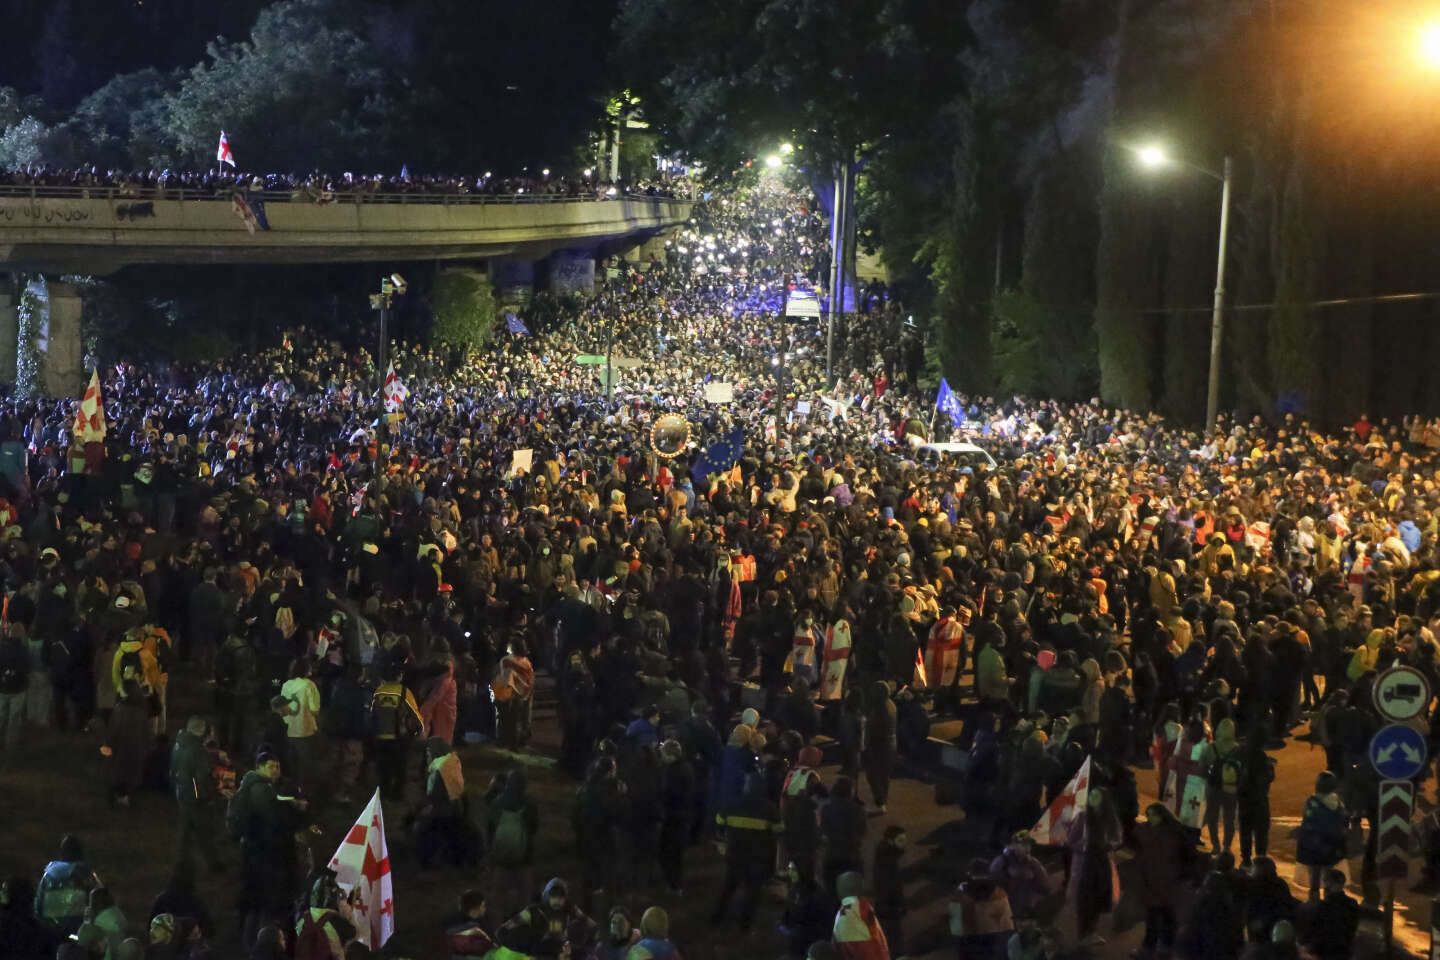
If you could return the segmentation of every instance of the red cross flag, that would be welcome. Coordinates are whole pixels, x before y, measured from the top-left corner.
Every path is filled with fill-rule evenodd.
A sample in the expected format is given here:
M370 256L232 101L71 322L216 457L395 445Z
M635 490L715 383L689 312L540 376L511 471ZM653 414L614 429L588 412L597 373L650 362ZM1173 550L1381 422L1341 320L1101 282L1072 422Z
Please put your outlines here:
M1247 544L1253 551L1260 552L1270 540L1271 530L1269 522L1255 521L1249 524L1245 534Z
M106 425L100 383L97 370L92 371L92 377L81 398L72 427L72 432L75 439L81 443L102 442L106 434Z
M384 382L384 403L386 412L392 415L403 416L405 403L408 397L408 389L396 373L392 362L388 367Z
M226 133L221 129L216 156L217 163L222 166L227 163L234 168L235 164Z
M1056 797L1030 832L1034 841L1039 844L1065 845L1069 832L1078 820L1079 815L1086 807L1091 780L1091 759L1087 757L1078 772L1060 795Z
M392 874L385 833L380 793L378 789L329 862L330 869L335 872L337 884L348 896L340 908L357 928L357 940L376 952L391 938L395 930Z

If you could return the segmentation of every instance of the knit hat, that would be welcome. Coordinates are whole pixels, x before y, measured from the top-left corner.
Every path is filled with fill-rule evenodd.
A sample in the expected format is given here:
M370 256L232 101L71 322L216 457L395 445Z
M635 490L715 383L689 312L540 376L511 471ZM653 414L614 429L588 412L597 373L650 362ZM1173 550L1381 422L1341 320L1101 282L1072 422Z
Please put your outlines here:
M758 711L753 708L746 708L742 713L741 722L748 726L754 727L758 725L760 718Z
M645 910L641 918L640 929L642 936L646 938L663 939L668 938L669 926L668 914L661 906L651 906Z
M860 896L864 889L864 878L861 873L854 871L847 871L839 876L836 882L836 888L839 898L843 900L849 897Z

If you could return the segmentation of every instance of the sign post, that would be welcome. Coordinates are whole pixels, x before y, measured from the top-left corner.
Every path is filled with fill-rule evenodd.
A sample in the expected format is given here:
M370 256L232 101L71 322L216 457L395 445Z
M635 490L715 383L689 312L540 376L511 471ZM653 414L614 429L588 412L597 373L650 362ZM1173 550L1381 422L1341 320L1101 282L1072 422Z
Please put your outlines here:
M1421 715L1430 703L1432 691L1425 675L1412 667L1396 666L1379 674L1372 687L1374 705L1383 717L1397 723L1407 722Z

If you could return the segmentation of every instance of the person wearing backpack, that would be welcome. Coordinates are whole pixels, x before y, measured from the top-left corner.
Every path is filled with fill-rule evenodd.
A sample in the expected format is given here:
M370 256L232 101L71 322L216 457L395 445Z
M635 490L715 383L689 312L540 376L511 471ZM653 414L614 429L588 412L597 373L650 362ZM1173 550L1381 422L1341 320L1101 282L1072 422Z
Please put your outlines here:
M49 862L45 868L35 893L34 912L37 919L61 939L76 933L85 917L90 891L101 885L100 879L86 861L82 842L77 837L67 834L61 838L57 859Z
M1212 852L1228 851L1234 838L1238 800L1238 791L1242 765L1240 744L1236 740L1234 720L1227 717L1216 726L1213 742L1210 749L1210 764L1208 772L1205 825L1208 830ZM1223 846L1220 841L1220 826L1223 817Z
M249 722L259 690L258 659L255 650L243 633L233 633L225 641L215 658L216 702L216 738L223 749L235 754L243 754L248 746Z
M11 752L18 747L23 725L30 664L30 659L22 639L7 630L5 636L0 639L0 750Z
M411 743L424 734L424 725L416 699L403 682L403 665L393 662L386 667L384 682L377 687L370 703L372 743L380 789L385 799L404 800L407 764Z
M178 862L191 866L197 845L212 875L219 870L219 858L215 843L214 819L215 801L217 794L213 759L205 743L210 726L202 716L191 716L184 729L178 732L171 752L169 774L178 804Z
M523 769L517 767L506 774L498 791L492 790L486 820L488 859L495 888L492 900L507 917L509 909L518 909L532 888L531 870L534 860L535 839L539 824L537 803L528 796L528 781Z

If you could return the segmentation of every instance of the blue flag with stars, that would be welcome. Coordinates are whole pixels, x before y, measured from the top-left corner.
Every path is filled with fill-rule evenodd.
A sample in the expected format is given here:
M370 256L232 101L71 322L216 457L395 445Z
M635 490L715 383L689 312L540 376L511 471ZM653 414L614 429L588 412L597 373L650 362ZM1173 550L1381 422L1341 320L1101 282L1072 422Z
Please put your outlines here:
M942 378L936 404L936 409L949 416L953 426L957 428L966 421L966 417L959 396L953 392L946 380Z
M530 333L524 322L512 312L507 312L505 316L508 333L529 337Z
M745 444L745 429L738 425L726 436L707 447L691 469L691 475L696 479L702 479L710 475L727 471L737 463L743 453Z

